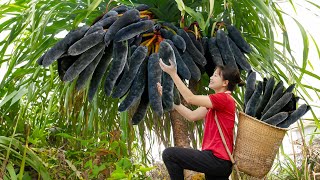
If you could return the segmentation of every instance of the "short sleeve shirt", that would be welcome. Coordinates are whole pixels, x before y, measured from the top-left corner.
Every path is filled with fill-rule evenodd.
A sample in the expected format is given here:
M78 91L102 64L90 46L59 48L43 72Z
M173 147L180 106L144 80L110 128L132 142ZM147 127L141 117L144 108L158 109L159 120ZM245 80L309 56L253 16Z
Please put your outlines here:
M235 102L230 93L219 93L215 94L210 94L209 97L212 103L212 108L209 108L205 118L204 135L202 145L202 150L208 150L212 151L215 156L221 159L230 160L230 159L224 146L215 121L214 118L216 111L217 117L219 122L225 138L228 147L231 153L233 149L233 131L235 119Z

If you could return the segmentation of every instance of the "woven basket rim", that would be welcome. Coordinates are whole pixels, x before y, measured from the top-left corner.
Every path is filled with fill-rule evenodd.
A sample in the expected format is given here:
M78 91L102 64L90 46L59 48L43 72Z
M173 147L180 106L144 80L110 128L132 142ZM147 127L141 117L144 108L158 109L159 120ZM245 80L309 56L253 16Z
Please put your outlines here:
M280 130L284 131L288 131L290 129L288 128L281 128L267 123L263 121L259 120L258 119L247 114L241 111L240 110L239 114L243 115L259 123L261 123L270 127Z

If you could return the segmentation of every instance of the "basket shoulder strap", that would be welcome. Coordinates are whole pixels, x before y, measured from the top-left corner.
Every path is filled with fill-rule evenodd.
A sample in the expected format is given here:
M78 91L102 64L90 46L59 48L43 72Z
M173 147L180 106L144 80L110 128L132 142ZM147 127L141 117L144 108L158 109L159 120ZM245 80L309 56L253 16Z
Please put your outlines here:
M215 114L215 119L218 129L220 135L225 148L229 157L233 164L235 163L235 162L231 153L228 147L223 133L219 122L217 116L216 111Z
M218 129L220 135L225 148L230 159L236 170L238 178L241 180L241 176L240 175L239 170L231 153L228 147L223 133L217 117L216 110L215 113L215 118L214 118L216 122Z

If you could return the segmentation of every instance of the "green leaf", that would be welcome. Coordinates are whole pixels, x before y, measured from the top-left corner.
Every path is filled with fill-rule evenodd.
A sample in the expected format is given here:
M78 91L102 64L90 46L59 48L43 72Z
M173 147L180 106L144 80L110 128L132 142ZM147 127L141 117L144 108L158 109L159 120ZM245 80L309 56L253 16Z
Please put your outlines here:
M22 180L32 180L32 178L29 174L29 172L28 172L24 173L24 174L22 178Z
M252 5L253 3L254 5L259 11L260 12L265 16L265 17L270 18L270 12L268 6L263 2L265 1L261 1L259 0L257 1L251 1Z
M122 179L127 177L127 176L122 168L118 166L116 166L116 170L115 170L111 173L111 177L115 179Z
M185 11L185 5L183 1L184 0L175 0L177 4L178 8L181 12Z
M1 107L2 106L11 99L19 92L17 91L13 91L12 93L8 95L1 101L0 106Z
M18 92L13 98L11 102L10 106L19 100L26 94L28 93L28 89L24 87L21 87Z
M95 0L90 4L89 4L87 9L86 10L82 10L78 11L80 12L77 16L73 23L73 26L76 27L77 27L80 22L81 22L91 14L98 6L102 1L103 0Z
M293 9L294 9L295 13L297 13L296 9L292 1L293 0L289 0L290 4L291 4Z
M115 141L111 143L110 148L112 150L117 150L119 146L119 143L116 141Z
M12 180L16 180L17 178L16 172L15 171L11 163L8 163L6 167L6 168L8 171L10 175L10 179Z
M82 13L77 15L73 23L73 26L78 26L76 25L80 24L80 22L81 22L87 17L87 13L85 12Z
M302 37L304 47L303 50L303 60L302 67L303 71L306 70L308 56L309 50L309 42L307 34L303 26L294 18L293 18L296 23L298 26L300 30ZM302 72L299 78L299 80L300 82L303 76L303 73Z
M320 50L318 45L313 36L310 35L311 38L316 48L318 54L319 60L320 58Z
M210 19L211 19L213 15L214 5L214 0L209 0L209 12L208 17L206 23L207 28L210 24L208 23L210 23Z
M141 172L145 173L153 169L155 169L155 167L148 167L140 166L139 169Z
M190 15L198 22L199 26L201 29L205 29L206 24L205 23L204 19L201 13L196 12L192 9L189 7L185 6L185 11Z
M92 159L88 160L85 164L85 168L93 168L93 166Z
M27 154L26 160L26 164L27 164L40 173L41 177L44 179L51 179L47 171L44 167L44 161L43 163L39 156L36 155L34 151L33 151L29 148L25 148L20 141L16 140L17 139L1 136L0 137L0 147L10 150L11 154L10 156L14 156L22 161L23 157L21 154L25 149L26 151L26 156ZM15 148L19 151L17 151L12 148ZM9 146L11 143L11 148L9 148ZM26 174L25 172L24 176Z
M120 168L126 171L129 170L132 166L132 165L131 161L127 158L123 158L118 162L115 164L120 167L122 167Z
M92 170L94 176L97 177L100 171L104 170L106 167L105 165L98 166L96 164Z
M296 67L298 66L295 67L301 71L301 72L313 77L317 79L318 80L320 80L320 76L309 71L300 67Z
M320 9L320 5L315 3L308 0L306 0L307 2Z
M82 179L81 172L77 170L76 166L70 161L66 159L65 160L65 161L68 165L73 171L74 172L75 172L78 178L81 179Z
M129 123L128 118L128 112L126 111L122 112L120 114L120 126L121 132L122 130L121 137L122 141L127 141L129 139L128 134L129 134L128 130L129 131L128 127Z
M88 15L98 7L98 5L103 1L101 0L94 0L88 7Z

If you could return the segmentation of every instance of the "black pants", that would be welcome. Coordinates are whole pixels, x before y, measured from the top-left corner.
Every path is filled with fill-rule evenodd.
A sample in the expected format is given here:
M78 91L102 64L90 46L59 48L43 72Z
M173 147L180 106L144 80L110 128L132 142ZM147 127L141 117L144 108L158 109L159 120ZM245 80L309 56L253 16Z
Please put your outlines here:
M186 169L195 171L205 173L206 180L227 180L232 171L232 165L231 161L229 161L218 158L212 154L212 151L201 151L193 149L187 148L173 147L169 147L163 151L162 157L165 164L172 180L184 180L183 170Z

